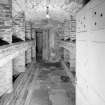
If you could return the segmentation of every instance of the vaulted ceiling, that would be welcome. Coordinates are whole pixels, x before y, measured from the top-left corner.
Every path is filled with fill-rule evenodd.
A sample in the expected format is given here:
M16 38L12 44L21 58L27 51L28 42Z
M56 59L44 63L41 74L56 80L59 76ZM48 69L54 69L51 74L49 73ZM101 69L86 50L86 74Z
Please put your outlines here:
M82 6L81 4L82 0L13 0L13 16L17 15L20 12L24 12L25 14L26 20L29 21L30 21L35 24L34 25L39 27L44 26L48 27L56 25L61 23L64 22L65 19L69 19L71 14L73 14L74 15L77 10ZM48 13L50 17L49 19L46 18L47 8L48 6Z

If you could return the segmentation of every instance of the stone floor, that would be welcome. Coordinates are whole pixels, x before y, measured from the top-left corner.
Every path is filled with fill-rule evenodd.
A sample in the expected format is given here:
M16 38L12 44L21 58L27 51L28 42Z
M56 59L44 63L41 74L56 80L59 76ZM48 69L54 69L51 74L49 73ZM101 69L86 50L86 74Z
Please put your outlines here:
M49 63L42 63L40 64L39 65L38 72L36 73L36 77L34 78L32 83L29 87L31 91L30 94L30 98L29 105L75 105L75 90L73 86L70 81L71 80L63 80L62 81L61 76L65 76L66 75L63 69L63 67L62 69L59 63L51 64L52 63L47 64Z

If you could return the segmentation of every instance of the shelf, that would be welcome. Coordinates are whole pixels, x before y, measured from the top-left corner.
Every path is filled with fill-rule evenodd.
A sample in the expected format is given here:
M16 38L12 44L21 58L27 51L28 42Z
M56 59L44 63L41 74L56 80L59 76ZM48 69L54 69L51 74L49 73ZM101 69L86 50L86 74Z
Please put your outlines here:
M35 72L33 68L35 68L34 63L36 61L32 60L34 61L29 65L30 66L26 68L26 72L22 73L20 73L20 74L16 80L15 81L13 85L14 87L14 91L11 93L7 95L8 94L3 95L2 100L6 100L5 101L1 101L2 105L8 105L6 104L11 105L11 103L14 103L12 105L14 105L17 101L21 103L23 101L23 97L25 92L23 92L27 90L27 87L30 82L30 80L34 79L33 78L33 75ZM17 96L21 95L20 96L20 97Z
M32 47L33 44L34 46L34 41L26 41L28 42L23 42L19 43L21 42L17 43L8 45L1 46L0 49L0 68L2 66L12 59L19 55L19 53L23 52Z
M71 48L75 48L76 46L76 44L71 42L67 42L61 41L59 42L59 46L64 48L70 51L71 51Z
M10 0L6 1L8 0L4 0L0 1L0 38L1 38L5 41L9 43L11 43L12 39L11 35L12 37L12 13L11 8L12 10L12 4L11 6L12 2Z
M75 77L68 67L66 65L64 61L61 61L62 66L63 66L65 71L71 80L73 84L74 86L75 84Z

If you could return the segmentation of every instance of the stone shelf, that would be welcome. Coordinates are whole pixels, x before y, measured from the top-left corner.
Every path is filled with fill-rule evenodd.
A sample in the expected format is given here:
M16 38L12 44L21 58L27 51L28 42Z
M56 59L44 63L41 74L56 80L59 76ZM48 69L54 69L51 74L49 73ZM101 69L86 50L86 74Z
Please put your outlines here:
M75 78L75 77L70 70L66 65L64 61L62 59L61 63L65 71L71 80L73 85L75 86L75 81L76 83Z
M59 46L64 48L65 52L64 55L66 57L67 54L67 59L64 59L64 60L69 62L70 64L70 69L71 71L75 71L75 67L76 63L75 65L76 59L76 43L67 42L61 41L60 43L59 41ZM67 50L67 51L66 52L66 50Z
M21 53L32 47L34 45L34 41L26 41L28 42L23 42L19 43L21 42L17 43L8 45L1 46L0 49L0 67L7 63L10 59L11 60L17 56Z
M9 94L8 95L6 94L1 98L5 100L6 101L1 101L2 105L8 105L6 104L10 105L12 104L12 105L16 104L16 101L19 102L25 101L23 98L25 92L23 91L27 91L28 83L29 85L30 80L32 80L33 74L35 72L33 68L35 68L34 63L33 64L34 61L33 59L33 62L28 66L30 67L26 68L26 72L22 73L20 73L20 74L16 80L13 85L14 88L12 92ZM21 93L21 97L19 99L18 97Z
M74 43L61 41L59 42L59 46L64 48L70 51L71 51L71 48L75 48L76 46L76 44Z

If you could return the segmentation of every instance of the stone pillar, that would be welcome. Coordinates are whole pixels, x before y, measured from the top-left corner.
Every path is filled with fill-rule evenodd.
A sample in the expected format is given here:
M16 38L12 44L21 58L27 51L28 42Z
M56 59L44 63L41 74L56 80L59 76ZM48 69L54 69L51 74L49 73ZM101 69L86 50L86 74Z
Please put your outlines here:
M21 52L23 53L20 53L17 57L13 59L13 66L14 74L22 72L25 72L25 52Z
M26 52L26 64L30 64L32 60L31 55L31 48L29 48Z
M45 30L43 32L43 60L48 61L48 54L49 56L48 50L48 45L49 47L48 43L48 39L49 41L48 36L48 32L49 31Z
M32 53L32 59L33 57L35 61L36 59L36 31L33 27L32 32L32 39L34 40L34 44L31 49L32 50L31 55Z
M32 48L32 58L36 58L36 47L34 45Z
M12 60L10 61L5 65L1 67L0 68L0 96L6 93L8 93L12 92L13 89L12 84L12 73L13 75L12 68Z
M34 28L32 30L32 39L35 39L36 35L36 32Z
M25 32L26 35L25 38L26 36L26 40L31 40L31 36L32 38L31 33L31 23L30 22L26 22L25 25L26 34Z

